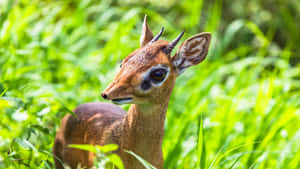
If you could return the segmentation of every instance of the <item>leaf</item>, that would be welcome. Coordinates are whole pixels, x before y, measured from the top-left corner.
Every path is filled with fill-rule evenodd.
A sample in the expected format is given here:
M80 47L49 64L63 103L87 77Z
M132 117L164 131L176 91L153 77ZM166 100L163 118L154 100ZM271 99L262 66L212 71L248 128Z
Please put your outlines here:
M52 169L51 165L48 160L44 160L44 164L45 168L50 169Z
M98 150L102 153L108 153L114 151L116 151L118 149L118 145L114 144L109 144L102 146L97 145L83 144L70 144L69 147L74 148L80 149L82 150L89 151L95 153L97 153L97 149Z
M66 106L65 105L63 102L62 100L61 102L61 100L57 98L57 100L61 105L63 108L64 109L69 113L73 115L75 117L77 117L77 115Z
M22 147L26 149L32 150L36 150L36 149L30 142L25 139L21 138L16 138L16 140L15 141Z
M31 125L30 128L34 128L44 133L45 134L50 134L50 132L48 128L38 125Z
M119 148L118 145L114 144L109 144L102 146L96 145L96 148L100 150L102 153L106 153L110 152L115 151Z
M67 147L74 148L82 150L89 151L95 153L97 152L96 147L94 145L84 144L69 144L71 145L67 145L69 146Z
M126 153L133 155L142 165L143 163L143 166L147 169L157 169L148 162L139 156L134 153L135 152L125 150L125 152L128 152Z
M1 97L5 94L8 89L6 88L0 83L0 97Z
M236 159L228 169L233 169L231 168L235 167L236 163L239 161L242 156L243 155L239 156L236 158Z
M197 167L201 169L205 169L206 155L206 151L204 135L203 122L203 115L201 115L201 118L199 120L198 139L197 146L198 152L197 150L198 154L198 158Z
M227 48L232 41L237 36L235 36L236 34L244 25L245 24L243 20L235 20L237 21L233 21L227 28L224 34L223 47L224 49Z
M114 165L118 167L118 169L124 169L124 165L120 157L116 154L111 154L106 157L114 164Z

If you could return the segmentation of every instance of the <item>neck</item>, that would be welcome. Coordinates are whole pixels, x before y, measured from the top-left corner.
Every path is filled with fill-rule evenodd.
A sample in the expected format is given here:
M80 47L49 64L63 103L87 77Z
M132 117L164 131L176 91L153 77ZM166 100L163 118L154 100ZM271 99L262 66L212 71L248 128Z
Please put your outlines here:
M153 156L153 152L161 152L161 146L164 133L164 125L168 103L169 98L165 103L149 105L142 105L132 104L124 120L124 132L123 143L124 149L131 150L139 155L148 156L144 154L149 152L149 156Z

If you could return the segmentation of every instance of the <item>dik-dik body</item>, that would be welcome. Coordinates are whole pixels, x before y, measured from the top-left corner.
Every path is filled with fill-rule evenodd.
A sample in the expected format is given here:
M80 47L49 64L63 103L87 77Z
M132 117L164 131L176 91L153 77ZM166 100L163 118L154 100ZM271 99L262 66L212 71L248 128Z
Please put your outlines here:
M91 167L93 164L94 153L89 152L67 147L70 144L83 144L102 145L114 143L119 145L118 153L122 159L126 169L140 169L144 168L137 159L123 150L128 150L132 151L159 169L163 168L162 142L164 134L164 125L169 99L177 76L187 68L197 64L204 60L207 54L211 37L209 33L201 33L193 36L183 42L174 56L170 56L172 51L182 36L183 32L174 40L170 42L162 40L158 40L162 33L163 29L154 37L147 23L147 19L145 16L140 43L140 47L124 59L120 70L110 85L101 94L104 99L110 100L117 104L132 104L127 113L119 107L109 103L89 103L78 106L74 111L76 117L69 114L64 117L62 121L61 126L56 136L53 152L56 157L69 166L74 169L78 166ZM55 159L55 164L57 169L64 168L59 160Z

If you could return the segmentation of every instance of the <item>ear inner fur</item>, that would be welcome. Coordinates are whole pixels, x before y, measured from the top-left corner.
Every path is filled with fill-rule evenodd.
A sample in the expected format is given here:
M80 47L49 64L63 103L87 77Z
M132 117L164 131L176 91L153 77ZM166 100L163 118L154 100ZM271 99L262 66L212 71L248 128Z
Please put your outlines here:
M186 68L199 63L204 60L208 52L208 50L210 42L210 33L201 33L199 34L194 36L188 39L182 43L178 49L178 50L174 57L172 58L174 66L177 67L178 72L179 74L183 72Z

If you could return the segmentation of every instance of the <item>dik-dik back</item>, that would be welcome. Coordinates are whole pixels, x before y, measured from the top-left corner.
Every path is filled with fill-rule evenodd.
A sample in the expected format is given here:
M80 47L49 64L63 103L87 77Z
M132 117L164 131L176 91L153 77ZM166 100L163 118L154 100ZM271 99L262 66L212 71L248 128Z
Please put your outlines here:
M82 144L103 145L111 143L118 144L120 149L116 152L122 159L126 169L140 169L144 168L134 157L124 151L125 150L132 151L159 169L163 169L162 142L164 131L164 123L169 99L177 76L190 66L195 65L204 60L207 54L210 42L210 33L203 33L193 36L182 43L174 56L170 56L172 51L183 35L183 32L172 42L161 40L159 38L163 32L163 29L154 37L147 23L147 17L145 17L140 42L140 48L134 51L123 60L120 70L112 82L104 91L101 95L104 99L111 100L116 104L132 104L127 113L119 107L109 103L89 103L78 106L73 112L78 116L66 115L62 120L60 129L57 133L54 145L53 152L55 157L55 164L57 169L63 168L62 162L74 169L78 166L93 167L93 162L94 154L89 152L67 147L70 144Z

